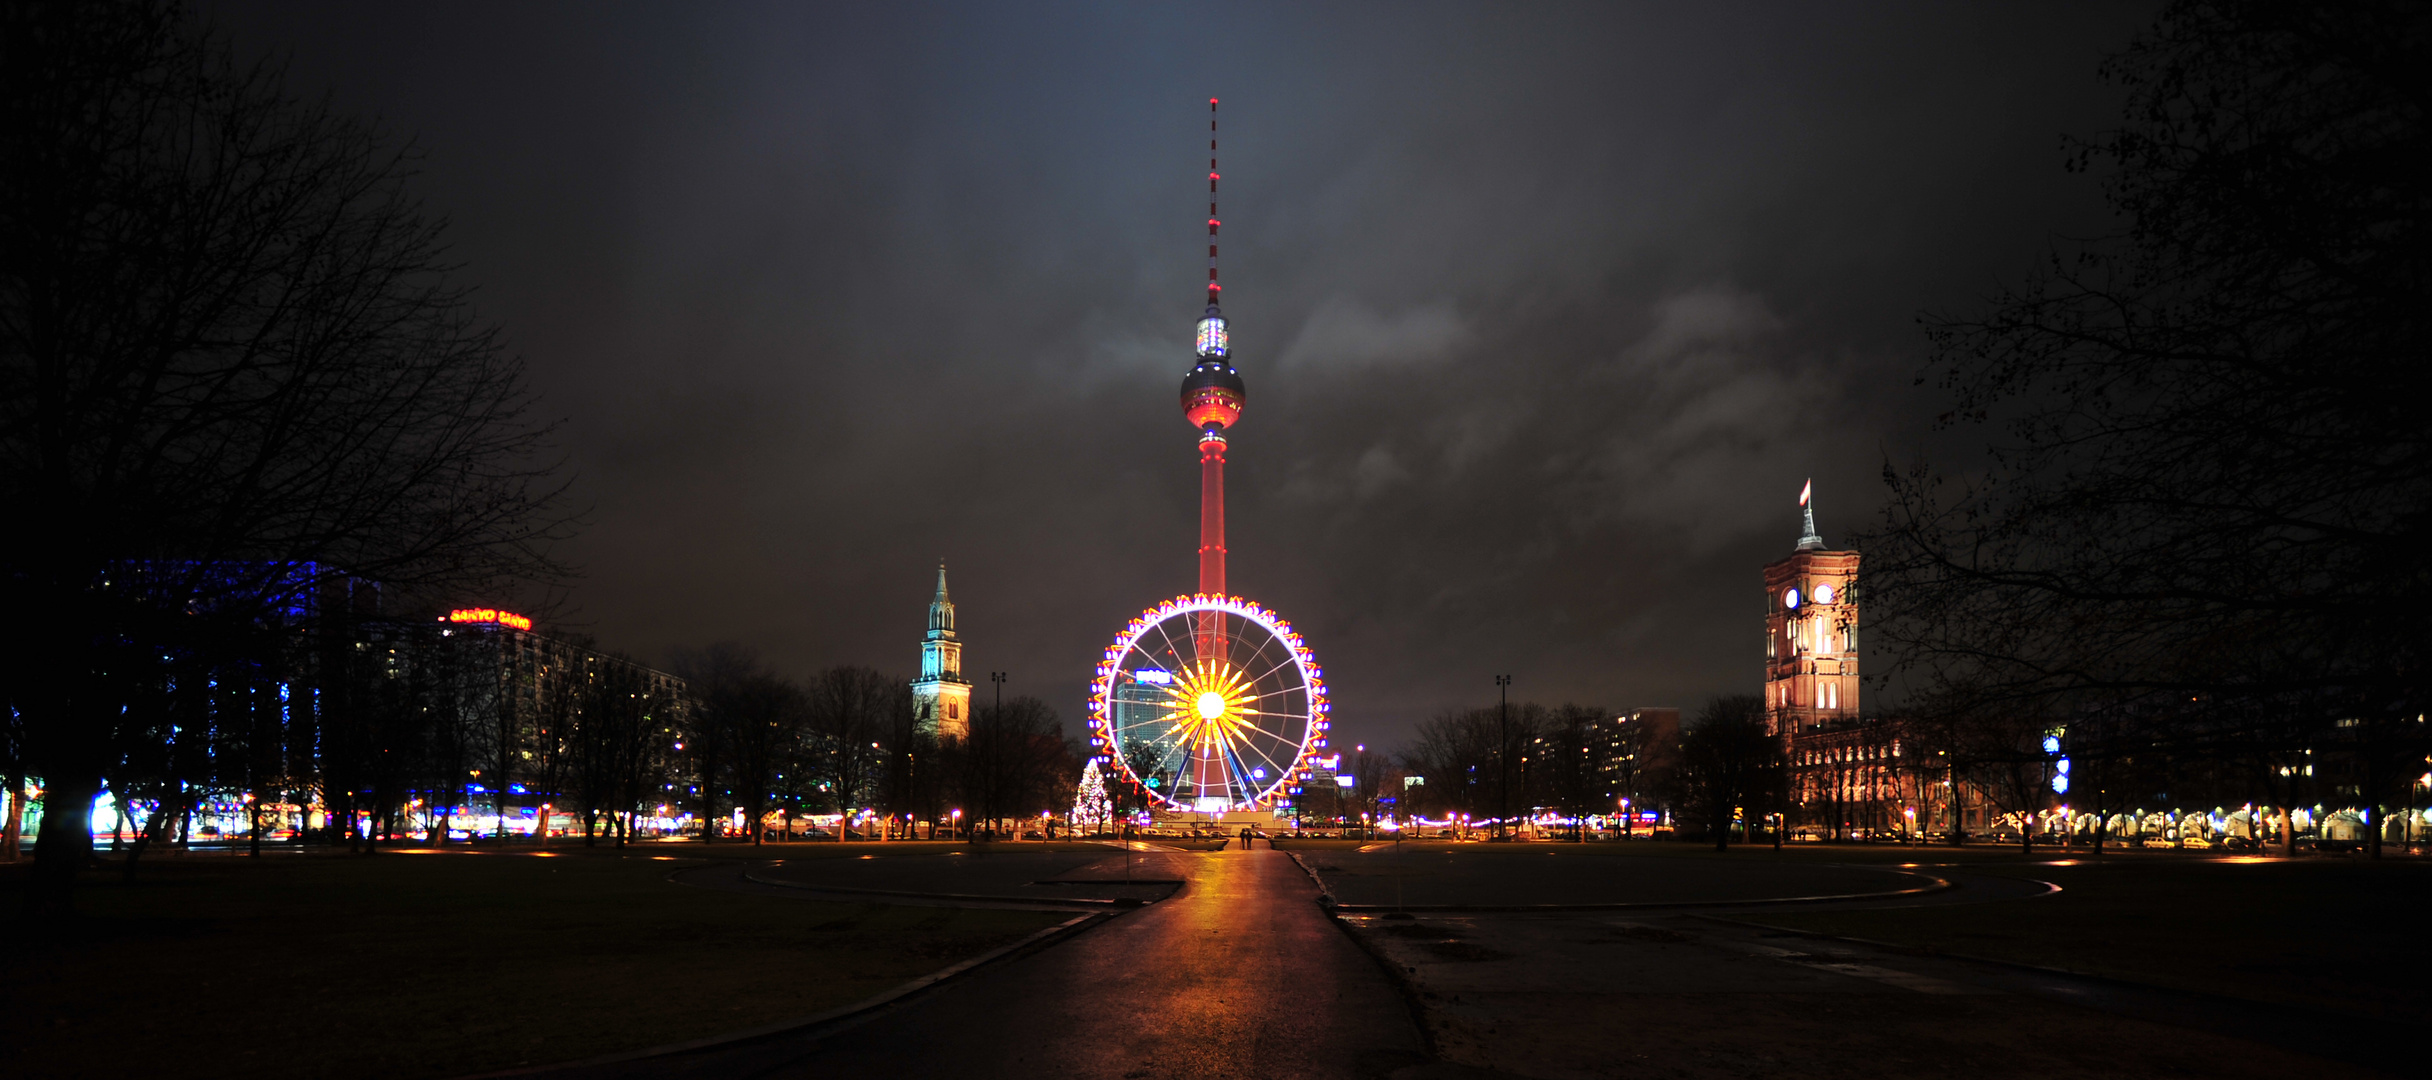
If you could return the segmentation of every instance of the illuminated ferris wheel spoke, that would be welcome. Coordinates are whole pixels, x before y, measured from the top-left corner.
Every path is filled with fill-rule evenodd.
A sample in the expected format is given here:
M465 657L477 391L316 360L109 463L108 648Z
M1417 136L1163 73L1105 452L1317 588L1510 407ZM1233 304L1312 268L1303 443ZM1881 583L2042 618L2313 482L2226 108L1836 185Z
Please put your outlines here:
M1295 658L1288 653L1284 658L1259 676L1259 680L1263 681L1285 667L1294 663Z
M1243 792L1253 792L1264 786L1255 782L1250 769L1237 752L1225 754L1225 760L1232 773L1232 780Z
M1192 661L1184 660L1180 651L1165 628L1165 623L1161 620L1156 626L1160 636L1165 640L1168 652L1177 660L1179 666L1188 667ZM1196 647L1194 646L1194 656Z
M1147 667L1143 669L1132 669L1135 673L1140 670L1157 670L1171 677L1172 672L1165 667L1160 659L1154 655L1141 648L1135 643L1132 647L1132 651L1139 653L1142 658L1147 661Z
M1270 767L1282 772L1288 771L1274 759L1266 754L1263 749L1253 744L1248 744L1248 749L1257 754Z

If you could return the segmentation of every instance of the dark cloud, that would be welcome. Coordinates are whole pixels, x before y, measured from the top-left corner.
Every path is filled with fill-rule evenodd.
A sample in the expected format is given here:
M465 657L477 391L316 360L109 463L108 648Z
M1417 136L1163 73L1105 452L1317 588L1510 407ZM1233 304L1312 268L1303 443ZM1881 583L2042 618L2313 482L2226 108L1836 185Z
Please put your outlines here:
M2094 70L2141 16L2113 5L1749 6L641 6L244 4L213 11L244 48L285 50L299 83L416 136L429 153L428 185L491 315L508 328L565 429L596 523L569 553L588 568L578 616L606 641L647 654L733 637L796 672L842 661L911 668L934 560L949 560L974 670L1001 670L1074 716L1095 652L1134 610L1192 586L1197 468L1175 399L1197 310L1204 99L1224 97L1225 293L1251 401L1231 455L1233 582L1301 623L1329 666L1345 734L1386 742L1441 705L1489 700L1496 672L1527 696L1631 706L1754 689L1759 674L1757 568L1793 543L1798 483L1814 474L1828 538L1868 522L1882 453L1912 445L1935 402L1915 387L1920 309L1958 307L2029 266L2053 234L2105 227L2090 180L2061 172L2061 135L2107 126L2117 103Z

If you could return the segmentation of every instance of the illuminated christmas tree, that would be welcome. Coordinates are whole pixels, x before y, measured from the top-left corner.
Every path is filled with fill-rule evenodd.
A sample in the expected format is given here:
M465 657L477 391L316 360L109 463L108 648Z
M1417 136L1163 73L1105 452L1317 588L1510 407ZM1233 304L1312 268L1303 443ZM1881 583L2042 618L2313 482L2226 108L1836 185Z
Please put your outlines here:
M1096 834L1106 828L1112 823L1112 806L1097 762L1093 759L1086 766L1077 788L1076 800L1070 818L1073 834L1077 836Z

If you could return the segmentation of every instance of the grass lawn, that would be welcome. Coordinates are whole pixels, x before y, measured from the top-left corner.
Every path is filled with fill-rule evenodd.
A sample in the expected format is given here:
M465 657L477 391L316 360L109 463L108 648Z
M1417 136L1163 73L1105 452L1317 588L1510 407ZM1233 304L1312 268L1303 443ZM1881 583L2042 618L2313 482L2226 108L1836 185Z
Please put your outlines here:
M2152 857L2140 854L2051 865L1982 866L1980 872L2048 881L2063 886L2059 895L1981 904L1811 913L1776 912L1749 918L1752 922L1891 942L1956 954L2020 962L2268 1003L2297 1005L2415 1024L2432 1018L2432 936L2423 928L2427 901L2432 901L2432 862L2402 858L2377 863L2347 859L2246 860ZM2257 1023L2273 1022L2270 1012L2257 1012Z
M1640 839L1627 841L1595 840L1584 842L1534 840L1513 842L1428 840L1404 840L1401 846L1407 852L1448 852L1463 855L1494 856L1500 855L1714 859L1738 861L1780 861L1789 863L1893 865L1996 864L2045 861L2071 857L2053 848L2038 848L2032 856L2022 856L2016 846L1974 845L1963 847L1940 845L1791 844L1777 850L1769 844L1732 844L1726 852L1714 852L1711 843ZM1380 843L1390 845L1394 842L1388 834L1375 840L1278 838L1278 850L1350 851ZM2131 857L2154 859L2202 858L2179 852L2142 851Z
M146 860L136 886L120 886L116 873L95 873L78 895L79 922L65 930L19 924L11 1000L0 1017L11 1076L252 1076L432 1077L590 1057L801 1017L853 1001L1068 919L1069 914L827 903L686 887L666 880L705 849L650 845L627 857L576 849L554 857L480 853L158 858ZM0 872L0 902L15 904L26 864ZM800 851L762 848L763 857L804 858Z
M968 854L1094 852L1115 855L1121 850L1110 842L1072 841L1008 841L973 843L958 841L802 841L753 845L747 842L701 843L695 840L638 843L623 849L626 855L675 857L690 860L721 859L756 860L826 858L847 858L940 855L958 851ZM592 848L582 848L579 841L551 840L550 852L569 856L615 854L615 848L605 844ZM516 840L506 851L529 854L534 850L529 840Z

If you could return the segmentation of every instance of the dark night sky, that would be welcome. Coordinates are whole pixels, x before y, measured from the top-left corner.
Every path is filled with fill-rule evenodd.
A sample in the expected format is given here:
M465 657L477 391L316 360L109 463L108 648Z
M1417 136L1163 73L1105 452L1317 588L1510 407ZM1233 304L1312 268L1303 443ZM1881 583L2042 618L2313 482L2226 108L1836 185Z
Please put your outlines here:
M2119 98L2095 73L2143 16L2119 5L911 6L308 4L214 6L241 50L287 52L297 88L383 119L427 148L427 186L487 315L505 327L563 432L593 524L565 553L584 567L568 621L649 659L722 638L742 641L791 674L846 661L910 672L937 558L949 561L972 671L1002 670L1076 721L1091 661L1129 614L1194 584L1196 457L1175 400L1201 298L1206 98L1222 97L1226 307L1251 400L1230 455L1232 585L1300 624L1331 674L1341 739L1391 742L1442 706L1491 702L1493 673L1513 673L1518 697L1633 707L1759 688L1758 568L1794 543L1799 482L1813 474L1829 541L1872 522L1883 455L1913 452L1939 399L1911 383L1923 354L1919 312L1959 309L2029 268L2053 238L2107 228L2094 182L2062 171L2061 135L2109 126Z

